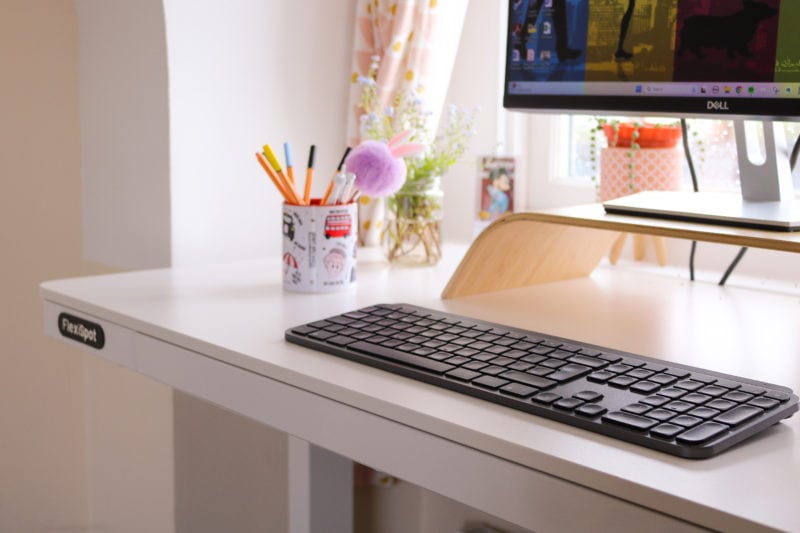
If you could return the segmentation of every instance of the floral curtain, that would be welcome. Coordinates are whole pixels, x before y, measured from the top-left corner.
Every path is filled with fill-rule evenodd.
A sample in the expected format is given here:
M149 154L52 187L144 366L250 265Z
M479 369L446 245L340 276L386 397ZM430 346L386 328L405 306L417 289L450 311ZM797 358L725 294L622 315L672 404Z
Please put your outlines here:
M387 107L400 90L411 88L418 96L428 112L429 128L435 129L444 101L468 2L464 0L357 0L351 80L347 137L351 147L360 143L359 119L363 112L358 105L360 91L358 78L367 75L374 60L379 61L376 80L380 102ZM359 236L361 244L372 245L378 244L383 203L367 197L361 197Z

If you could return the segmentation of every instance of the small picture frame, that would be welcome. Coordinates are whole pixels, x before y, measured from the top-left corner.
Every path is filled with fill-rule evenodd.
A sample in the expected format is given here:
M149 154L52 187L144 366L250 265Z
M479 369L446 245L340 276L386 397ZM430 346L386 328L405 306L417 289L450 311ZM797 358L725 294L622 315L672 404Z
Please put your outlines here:
M482 229L493 221L507 214L514 212L514 186L516 163L515 158L510 156L483 156L479 158L478 185L478 197L477 221L478 227Z

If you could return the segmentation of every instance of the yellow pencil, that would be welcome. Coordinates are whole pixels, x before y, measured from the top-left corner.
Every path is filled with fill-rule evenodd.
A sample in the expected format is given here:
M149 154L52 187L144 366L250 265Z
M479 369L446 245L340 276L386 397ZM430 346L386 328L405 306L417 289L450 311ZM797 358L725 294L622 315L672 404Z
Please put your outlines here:
M261 165L267 173L274 184L278 190L284 198L288 203L292 203L290 196L283 185L280 181L278 177L262 154L257 152L255 155L257 159Z
M280 163L268 143L263 146L264 153L269 163L277 174L277 175L290 197L294 199L295 204L300 205L300 201L299 197L294 189L294 185L290 182L283 172Z

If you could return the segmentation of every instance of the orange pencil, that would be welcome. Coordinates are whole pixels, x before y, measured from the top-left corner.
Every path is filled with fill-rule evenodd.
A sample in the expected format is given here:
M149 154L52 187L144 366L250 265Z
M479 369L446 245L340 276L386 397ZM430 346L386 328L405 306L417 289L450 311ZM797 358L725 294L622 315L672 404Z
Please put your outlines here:
M306 177L304 190L303 201L305 205L309 205L310 197L311 186L313 179L313 170L315 154L315 145L312 144L310 148L309 155Z
M288 203L297 203L297 199L293 192L288 190L284 185L266 160L263 154L259 153L256 153L256 157L261 165L267 173L274 184L286 201Z

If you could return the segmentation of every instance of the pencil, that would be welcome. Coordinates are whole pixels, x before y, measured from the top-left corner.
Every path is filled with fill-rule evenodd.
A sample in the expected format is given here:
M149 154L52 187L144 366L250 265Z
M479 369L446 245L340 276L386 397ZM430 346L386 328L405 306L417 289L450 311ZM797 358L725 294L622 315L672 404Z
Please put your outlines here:
M274 172L267 161L262 154L257 152L255 155L261 165L267 173L274 184L278 190L284 198L288 203L292 203L289 195L286 190L283 186L278 177Z
M294 187L295 183L293 169L293 162L291 146L288 142L284 142L284 149L286 164L286 168L289 181Z
M299 197L294 189L294 185L291 183L283 172L280 163L268 143L263 146L264 153L270 165L274 170L285 189L289 195L289 197L293 199L294 204L299 205L300 203Z
M312 144L310 147L309 154L306 177L304 190L303 201L304 205L309 205L310 199L310 194L313 177L315 153L315 145Z
M321 205L326 205L332 192L334 186L334 182L337 175L342 169L344 165L345 161L351 150L351 147L348 146L345 150L343 155L337 168L332 177L325 194L322 200Z

